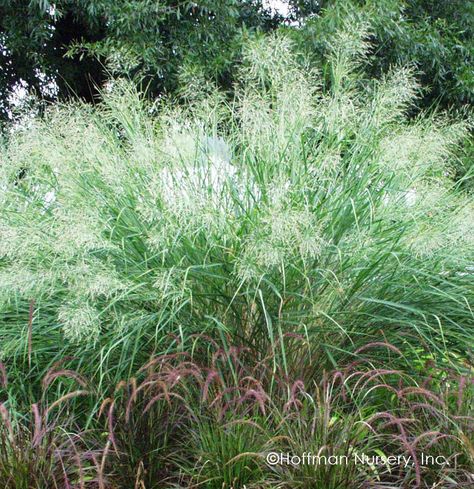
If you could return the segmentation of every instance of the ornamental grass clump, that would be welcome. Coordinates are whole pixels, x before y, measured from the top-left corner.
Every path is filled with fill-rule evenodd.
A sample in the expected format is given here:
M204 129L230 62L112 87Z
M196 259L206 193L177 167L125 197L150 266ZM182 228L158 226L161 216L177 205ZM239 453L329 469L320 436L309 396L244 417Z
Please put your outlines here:
M184 351L154 356L129 379L118 384L109 397L103 400L98 414L102 424L102 432L107 434L99 463L112 487L123 488L135 487L240 488L282 488L451 487L470 487L474 482L472 471L474 465L472 404L473 380L452 371L434 379L432 364L427 364L422 374L414 378L397 369L396 356L401 353L392 345L382 342L365 345L358 360L326 373L317 381L308 379L304 367L287 376L282 366L273 371L272 352L260 352L226 343L220 345L207 336L193 338ZM377 359L374 352L380 349L392 351L392 361Z
M16 399L10 395L6 368L0 363L1 380L0 385L0 485L6 489L30 489L34 488L55 489L105 489L105 480L102 476L98 462L101 451L100 446L93 447L91 434L80 429L78 422L79 416L71 410L71 401L88 394L85 380L74 371L58 368L49 371L42 381L42 395L40 400L31 404L27 412L18 411ZM70 382L70 387L77 390L67 390L64 395L59 395L58 384L65 380ZM53 389L55 393L47 393Z
M428 357L463 369L472 359L474 233L472 196L462 192L450 176L456 165L451 151L467 134L468 124L438 113L409 120L406 115L419 90L412 70L398 67L380 81L362 83L357 70L368 48L364 26L356 37L349 30L334 38L329 67L324 76L315 71L285 36L277 35L248 43L232 101L207 85L202 93L186 93L187 106L178 107L166 99L151 105L126 82L116 81L105 91L103 101L92 108L78 103L52 107L44 116L16 129L1 150L0 183L0 354L5 361L14 360L21 372L26 360L30 304L35 301L31 327L32 363L43 373L52 362L70 353L101 383L125 378L153 351L163 351L167 334L174 334L182 341L194 333L206 333L214 339L228 334L234 341L262 351L273 350L272 362L290 372L298 356L288 357L281 340L286 333L302 335L313 344L317 368L332 367L357 356L357 349L371 341L387 341L400 349L413 368Z

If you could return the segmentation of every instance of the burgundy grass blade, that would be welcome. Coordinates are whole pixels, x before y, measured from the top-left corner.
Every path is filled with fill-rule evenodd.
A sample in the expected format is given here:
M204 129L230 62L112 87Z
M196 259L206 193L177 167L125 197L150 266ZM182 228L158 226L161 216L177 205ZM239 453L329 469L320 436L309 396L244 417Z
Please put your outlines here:
M32 410L34 417L34 433L33 435L32 446L35 447L40 443L43 434L42 431L42 421L38 406L35 402L33 405L32 403Z
M43 379L42 384L43 390L46 390L49 386L56 378L63 377L74 379L82 388L87 388L87 382L76 372L72 370L66 369L54 371L49 370Z
M5 366L1 361L0 363L0 386L5 389L8 387L8 381L7 374Z

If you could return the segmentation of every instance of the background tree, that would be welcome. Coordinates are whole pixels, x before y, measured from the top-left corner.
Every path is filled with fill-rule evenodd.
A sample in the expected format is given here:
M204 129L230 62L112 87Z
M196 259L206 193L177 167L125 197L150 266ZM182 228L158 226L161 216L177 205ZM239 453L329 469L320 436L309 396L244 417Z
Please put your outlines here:
M436 2L424 0L327 0L318 5L320 16L310 15L318 9L305 10L306 20L303 27L292 31L299 44L306 52L311 53L315 63L321 66L325 64L333 33L349 18L367 25L370 33L369 40L372 46L365 68L369 77L380 77L395 65L411 65L416 68L419 80L424 89L424 96L418 103L418 107L428 107L435 104L445 107L459 107L473 102L474 92L474 75L472 67L474 63L474 3L461 0L454 0L447 2Z
M183 1L129 0L60 0L54 3L46 0L0 0L0 29L1 61L0 84L2 111L7 109L9 96L20 83L49 98L55 95L45 90L45 80L55 79L58 95L63 98L73 93L85 100L92 100L105 78L105 66L110 74L141 75L152 93L156 94L174 89L180 69L187 65L198 65L210 76L226 87L230 82L230 73L239 39L246 30L260 29L266 31L276 28L281 20L263 8L260 1L206 0L197 2Z
M257 0L201 0L192 2L187 0L59 0L53 3L46 0L0 0L0 111L6 116L12 94L21 84L47 99L69 97L72 93L90 102L97 94L97 90L110 76L123 75L141 80L151 96L156 96L164 92L176 93L183 81L201 77L229 90L235 77L235 69L240 63L243 40L257 32L263 33L285 26L318 67L327 66L327 53L334 33L349 16L369 26L372 51L364 68L370 77L383 75L394 65L414 65L424 89L424 96L418 103L418 107L425 108L436 104L445 107L459 107L472 102L474 92L473 57L474 3L461 0L435 2L424 0L290 0L283 14L270 7L286 3Z

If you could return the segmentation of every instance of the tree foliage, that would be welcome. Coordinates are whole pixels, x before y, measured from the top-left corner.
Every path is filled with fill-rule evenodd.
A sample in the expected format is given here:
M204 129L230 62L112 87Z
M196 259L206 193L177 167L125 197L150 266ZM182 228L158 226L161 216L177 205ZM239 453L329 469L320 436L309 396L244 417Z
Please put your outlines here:
M44 94L44 75L54 78L59 87L59 96L74 94L86 100L91 100L106 77L105 68L109 75L120 74L145 76L145 82L153 94L173 90L182 67L200 67L210 77L217 79L224 86L229 85L229 76L239 38L247 28L269 30L278 24L262 7L261 2L252 0L159 1L149 0L60 0L54 3L43 0L28 2L21 0L1 0L0 5L0 35L2 66L0 77L4 106L9 93L21 82Z
M418 106L425 107L435 104L459 107L472 101L474 90L474 77L472 73L474 8L472 3L461 0L446 2L433 2L422 0L290 0L287 16L270 11L261 0L202 0L195 2L179 0L59 0L55 3L44 0L0 0L0 77L1 107L6 112L11 92L20 84L33 89L46 98L63 97L74 94L90 102L98 93L96 88L112 75L136 76L153 96L166 92L175 93L183 83L195 78L210 79L225 88L231 88L237 68L241 62L243 40L257 31L268 32L284 25L319 67L326 67L328 49L334 33L349 18L368 25L373 48L365 68L370 76L380 77L394 65L413 64L426 91ZM48 91L48 81L55 79L58 91Z
M435 103L444 107L452 106L457 107L472 103L474 94L474 77L472 69L474 61L474 3L461 0L455 0L448 2L436 2L421 0L326 0L319 16L309 17L302 29L293 29L292 33L305 51L312 54L315 64L324 67L334 32L349 21L368 27L368 38L372 46L365 68L368 77L379 77L397 65L416 67L418 77L424 89L424 96L418 103L418 107L428 107Z

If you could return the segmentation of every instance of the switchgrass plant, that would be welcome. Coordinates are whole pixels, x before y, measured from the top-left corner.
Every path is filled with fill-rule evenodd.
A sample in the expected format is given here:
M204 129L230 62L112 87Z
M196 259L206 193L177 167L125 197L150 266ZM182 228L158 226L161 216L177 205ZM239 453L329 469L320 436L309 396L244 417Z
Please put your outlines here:
M88 372L99 390L130 376L151 352L166 353L169 333L182 343L196 333L249 346L254 351L271 351L271 369L282 368L288 376L302 360L298 347L285 349L284 334L300 335L313 348L303 365L317 379L322 371L356 359L361 346L376 341L388 342L402 352L401 363L413 371L427 359L461 370L471 369L473 329L473 200L450 177L454 167L452 149L465 138L469 123L440 114L425 114L410 122L405 115L419 91L413 71L399 67L380 81L362 84L357 72L367 49L367 29L361 24L357 35L348 27L333 38L329 68L330 88L284 35L253 40L246 49L233 100L206 85L203 90L182 94L189 103L183 109L164 99L150 105L125 82L116 81L105 90L103 102L92 108L76 103L52 107L42 119L35 119L14 131L1 149L0 184L0 355L12 370L11 377L19 392L25 375L39 377L65 355L74 355L73 369ZM383 359L394 353L382 348L376 351Z
M453 178L458 166L452 151L465 141L470 122L439 114L424 114L411 121L406 116L419 91L413 71L399 67L380 81L363 83L357 71L369 48L367 27L360 23L356 29L348 25L331 40L330 64L322 77L283 35L254 39L246 48L238 82L231 100L208 84L182 91L185 108L165 99L151 105L126 82L118 81L105 90L103 103L93 107L73 104L52 107L42 119L31 119L15 129L0 150L0 186L0 483L9 489L46 488L152 489L166 487L249 488L471 487L473 482L472 342L473 338L474 204L466 186ZM268 463L270 453L302 456L305 452L315 456L404 455L412 461L405 467L382 464ZM423 453L447 462L441 465L423 464Z

